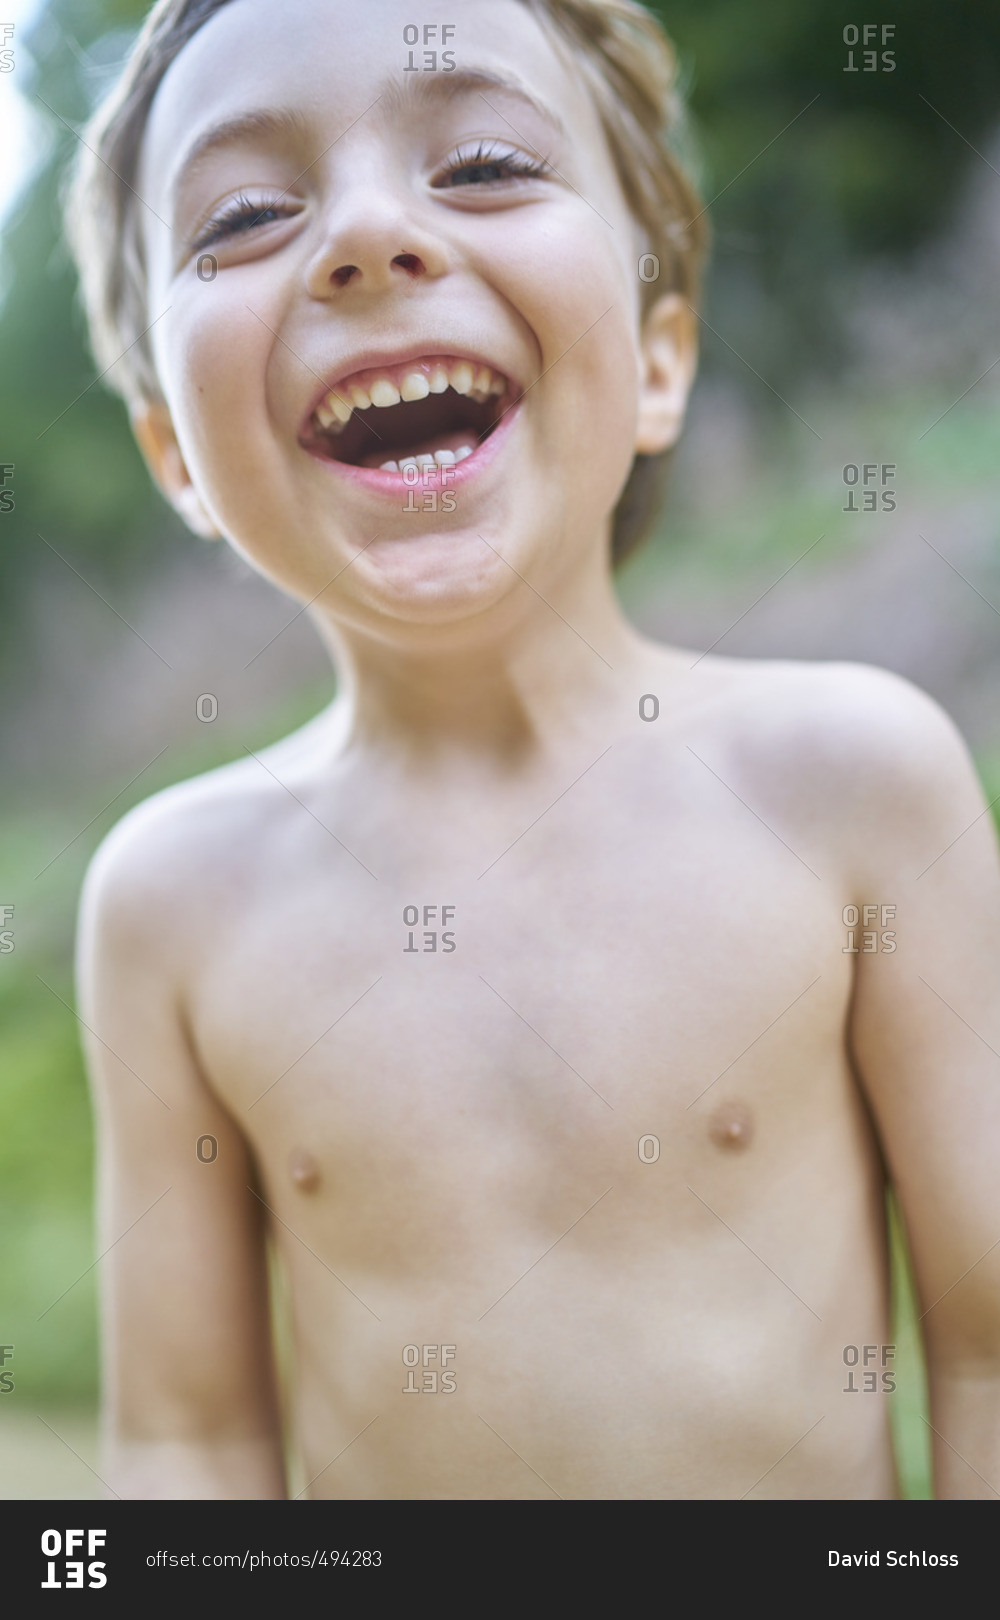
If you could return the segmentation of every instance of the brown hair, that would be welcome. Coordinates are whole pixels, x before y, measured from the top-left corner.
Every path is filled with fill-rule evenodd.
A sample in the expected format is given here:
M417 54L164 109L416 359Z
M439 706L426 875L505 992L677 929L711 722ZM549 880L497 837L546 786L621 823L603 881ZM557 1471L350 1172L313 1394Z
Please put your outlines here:
M685 130L673 49L654 17L635 0L521 0L574 63L593 97L626 202L644 234L647 255L640 263L654 271L644 288L644 308L667 287L695 303L707 240L706 220L695 190L675 149ZM141 143L152 102L166 72L183 47L228 0L157 0L145 21L120 80L85 128L66 203L67 230L78 269L94 355L114 388L132 405L161 397L148 328L145 261L138 218L142 203L135 188ZM613 557L618 563L646 533L655 518L669 453L636 457L613 518Z

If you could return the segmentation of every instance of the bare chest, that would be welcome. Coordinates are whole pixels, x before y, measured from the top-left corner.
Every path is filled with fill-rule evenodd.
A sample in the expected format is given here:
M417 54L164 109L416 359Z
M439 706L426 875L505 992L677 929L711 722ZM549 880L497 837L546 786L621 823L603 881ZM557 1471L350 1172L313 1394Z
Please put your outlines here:
M321 1193L378 1219L404 1199L419 1225L495 1218L497 1208L516 1199L546 1224L549 1204L644 1163L672 1163L679 1174L705 1158L765 1170L847 1107L842 1032L851 965L837 898L777 840L728 816L721 828L701 811L654 828L633 815L539 827L492 863L467 859L467 844L456 831L456 856L343 873L344 860L275 873L220 928L220 943L199 983L192 1022L205 1072L246 1131L275 1187Z

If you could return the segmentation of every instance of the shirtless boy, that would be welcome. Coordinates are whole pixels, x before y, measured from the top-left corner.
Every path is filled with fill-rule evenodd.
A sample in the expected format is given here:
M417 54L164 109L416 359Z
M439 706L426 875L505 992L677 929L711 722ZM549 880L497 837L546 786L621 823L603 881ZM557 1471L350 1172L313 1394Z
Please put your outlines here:
M416 47L411 0L219 0L170 4L101 128L77 212L77 239L100 353L124 358L117 373L153 476L196 532L223 537L314 615L337 666L337 700L285 743L160 794L124 819L97 855L84 896L80 981L99 1118L109 1480L121 1496L282 1497L285 1425L270 1353L269 1237L285 1278L294 1346L287 1381L308 1493L321 1498L887 1498L897 1493L882 1349L849 1380L845 1350L889 1344L885 1186L896 1187L912 1251L929 1372L937 1495L982 1498L1000 1493L1000 889L992 824L962 742L934 704L893 675L858 667L730 660L651 644L624 622L610 576L629 472L674 443L694 367L696 204L654 140L650 94L665 60L626 0L423 0Z

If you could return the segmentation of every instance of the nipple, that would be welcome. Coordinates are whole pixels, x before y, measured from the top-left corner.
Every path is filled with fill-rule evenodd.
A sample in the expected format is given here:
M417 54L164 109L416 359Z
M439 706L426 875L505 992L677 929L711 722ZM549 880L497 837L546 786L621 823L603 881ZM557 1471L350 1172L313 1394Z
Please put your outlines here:
M720 1105L711 1116L709 1127L709 1134L716 1145L728 1149L741 1149L748 1146L753 1136L753 1121L748 1109L740 1103L731 1102Z
M299 1190L305 1193L313 1192L319 1184L321 1177L320 1167L314 1156L302 1149L297 1149L292 1154L289 1167L292 1181Z

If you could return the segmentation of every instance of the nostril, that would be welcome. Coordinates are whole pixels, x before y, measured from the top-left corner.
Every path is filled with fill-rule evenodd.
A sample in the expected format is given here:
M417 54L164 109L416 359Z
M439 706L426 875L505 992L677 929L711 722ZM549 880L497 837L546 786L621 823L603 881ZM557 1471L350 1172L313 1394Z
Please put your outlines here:
M392 262L402 268L409 274L415 276L423 272L425 267L419 257L410 253L403 253L396 256Z
M358 267L354 265L344 265L339 267L333 272L332 279L338 286L345 286L354 276L358 272Z

